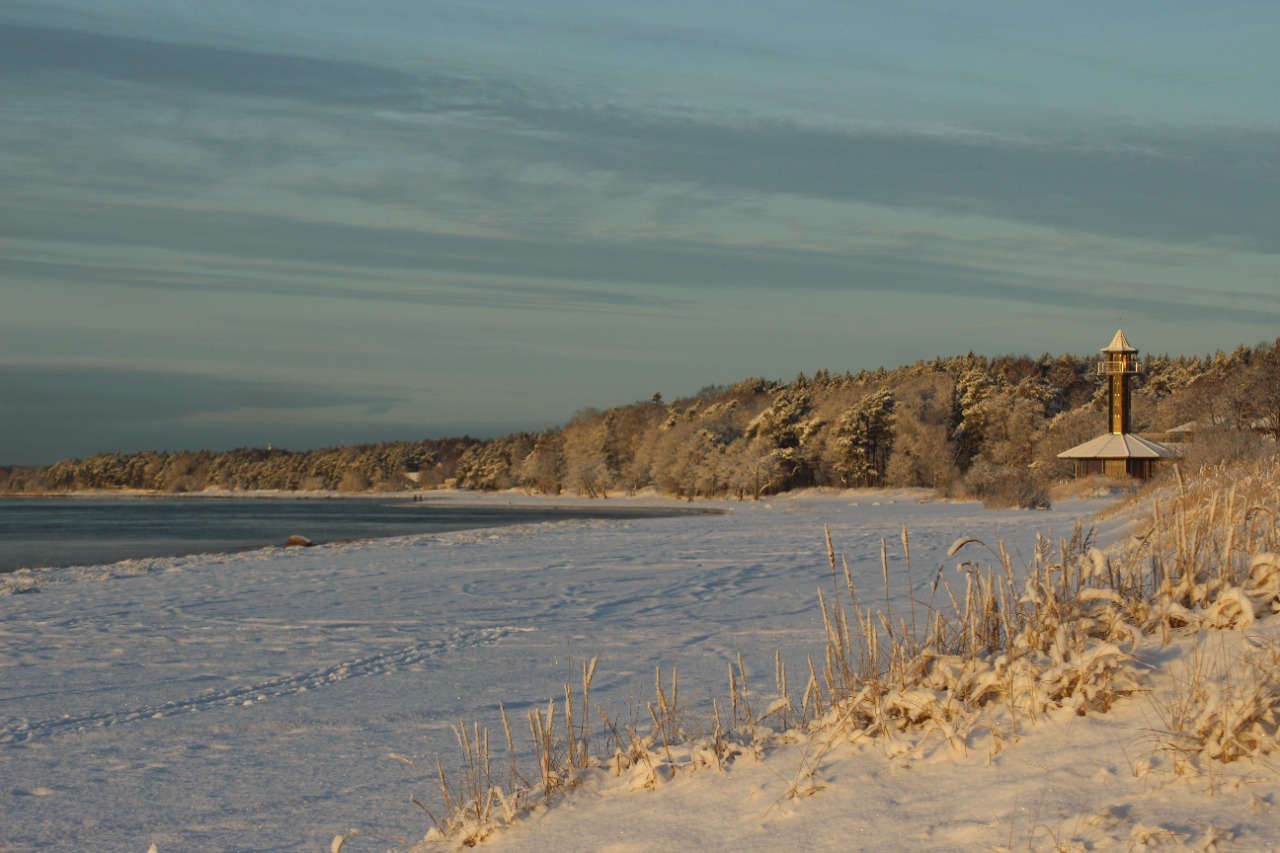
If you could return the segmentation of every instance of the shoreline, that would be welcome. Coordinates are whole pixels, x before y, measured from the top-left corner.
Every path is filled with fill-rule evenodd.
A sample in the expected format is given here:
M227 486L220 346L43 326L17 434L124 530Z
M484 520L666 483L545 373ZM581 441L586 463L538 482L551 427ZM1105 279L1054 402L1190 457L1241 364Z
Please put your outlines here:
M700 498L693 500L662 495L649 488L633 494L621 491L594 498L570 494L547 495L516 489L485 491L452 488L423 490L346 492L334 490L243 490L209 489L196 492L173 492L144 489L91 489L60 491L20 492L0 491L0 499L48 499L69 498L84 499L147 498L182 500L259 499L346 499L357 500L386 499L405 500L409 502L490 505L496 502L580 504L594 506L607 505L611 502L682 506L714 504L737 505L796 499L818 495L830 497L875 498L886 503L909 502L969 502L969 498L948 498L931 489L922 487L842 488L820 486L791 490L753 499L721 498Z
M726 508L649 500L609 502L517 496L448 495L424 502L367 493L359 497L329 494L259 493L176 495L97 493L52 495L0 502L7 510L0 518L0 575L90 566L109 566L129 561L250 552L265 549L362 543L400 537L555 523L577 519L621 521L666 517L696 517L728 514Z

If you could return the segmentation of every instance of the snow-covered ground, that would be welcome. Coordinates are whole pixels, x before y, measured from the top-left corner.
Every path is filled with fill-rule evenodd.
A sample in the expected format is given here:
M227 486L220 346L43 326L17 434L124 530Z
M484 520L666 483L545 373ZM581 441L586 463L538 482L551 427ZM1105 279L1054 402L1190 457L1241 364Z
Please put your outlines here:
M558 696L588 658L600 657L591 699L614 718L646 726L656 668L679 671L681 703L694 711L727 694L728 668L741 652L761 692L772 686L775 649L788 661L797 688L806 654L820 654L824 637L816 590L832 588L822 527L826 524L869 600L884 598L880 541L887 540L894 614L909 613L908 585L923 609L938 570L955 575L949 545L964 535L1029 554L1037 532L1063 537L1104 504L1097 501L1064 502L1047 512L988 512L978 504L929 501L917 492L791 495L757 503L698 504L726 514L620 521L574 521L288 550L156 560L34 573L35 591L0 596L0 850L128 851L327 850L334 836L356 827L416 842L429 825L410 797L434 801L430 782L388 753L404 754L430 769L437 753L455 761L454 723L475 721L500 731L499 702L516 718ZM1052 715L1007 741L974 736L966 755L934 738L905 755L887 756L884 746L796 742L717 770L688 774L639 793L600 773L572 796L496 834L492 850L806 849L893 850L1083 849L1130 849L1145 839L1174 848L1272 850L1280 843L1280 776L1265 762L1239 762L1209 776L1175 777L1159 744L1160 702L1139 695L1103 716ZM1268 622L1201 642L1200 654L1231 655L1230 643L1270 641ZM1143 651L1149 665L1173 671L1192 658L1187 643ZM344 851L385 850L390 843L367 835L350 838ZM903 525L910 533L911 567L901 558ZM812 796L786 797L801 776ZM480 499L504 502L539 499L497 494ZM0 583L25 589L30 575Z

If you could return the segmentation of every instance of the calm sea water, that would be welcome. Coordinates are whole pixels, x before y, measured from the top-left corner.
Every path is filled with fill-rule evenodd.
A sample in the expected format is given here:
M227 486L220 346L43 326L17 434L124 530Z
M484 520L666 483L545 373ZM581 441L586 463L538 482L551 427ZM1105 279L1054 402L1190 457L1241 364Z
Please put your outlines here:
M242 550L282 544L290 535L301 535L316 543L489 527L573 518L607 518L676 515L681 511L617 506L552 508L446 506L406 499L239 499L145 498L0 498L0 572L11 572L18 568L99 564L127 559Z

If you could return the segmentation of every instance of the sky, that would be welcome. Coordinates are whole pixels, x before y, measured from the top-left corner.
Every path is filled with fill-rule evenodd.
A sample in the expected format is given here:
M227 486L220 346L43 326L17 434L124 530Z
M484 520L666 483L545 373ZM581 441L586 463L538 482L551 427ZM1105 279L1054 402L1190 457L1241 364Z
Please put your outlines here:
M1280 337L1280 5L1257 2L763 2L531 0L303 0L188 2L173 0L0 0L0 464L38 464L97 452L270 446L298 448L466 434L482 436L561 425L584 407L608 408L661 393L669 400L739 379L878 368L960 353L1096 353L1120 326L1143 353L1205 354Z

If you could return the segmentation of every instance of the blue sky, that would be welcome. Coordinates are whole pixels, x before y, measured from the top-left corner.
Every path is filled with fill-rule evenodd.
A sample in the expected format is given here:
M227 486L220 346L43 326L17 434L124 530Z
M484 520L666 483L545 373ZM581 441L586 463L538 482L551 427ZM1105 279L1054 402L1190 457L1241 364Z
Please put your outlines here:
M1280 7L1267 3L658 2L361 0L189 3L167 0L0 0L0 463L37 463L104 450L313 446L540 428L565 422L577 409L689 394L708 384L890 366L955 353L1094 353L1120 326L1144 353L1200 354L1280 337Z

